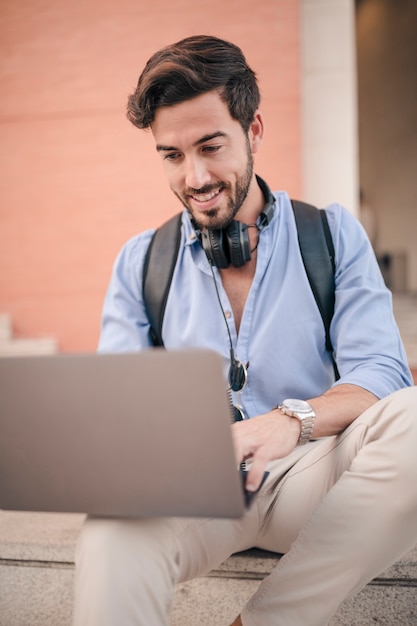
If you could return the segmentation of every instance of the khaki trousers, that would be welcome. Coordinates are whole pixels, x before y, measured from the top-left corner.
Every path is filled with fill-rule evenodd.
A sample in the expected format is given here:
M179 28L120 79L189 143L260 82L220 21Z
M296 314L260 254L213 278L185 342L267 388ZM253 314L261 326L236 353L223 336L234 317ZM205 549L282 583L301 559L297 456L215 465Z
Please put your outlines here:
M242 611L243 626L324 626L345 598L356 592L417 544L417 386L399 391L370 408L340 435L311 442L294 450L288 457L270 464L270 476L248 513L240 520L167 518L124 520L87 519L77 545L74 626L164 626L169 624L169 613L176 584L204 574L216 567L232 553L255 546L285 554ZM213 614L213 626L219 626Z

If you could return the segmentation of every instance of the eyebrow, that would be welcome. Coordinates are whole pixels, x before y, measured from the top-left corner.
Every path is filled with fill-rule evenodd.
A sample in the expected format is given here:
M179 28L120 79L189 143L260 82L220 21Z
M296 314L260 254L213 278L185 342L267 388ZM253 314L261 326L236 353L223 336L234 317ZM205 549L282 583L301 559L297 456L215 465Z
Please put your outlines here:
M215 131L217 132L207 134L197 140L193 145L194 147L200 145L218 137L225 138L229 135L222 131ZM179 150L176 147L167 145L157 144L156 149L158 152L175 151Z

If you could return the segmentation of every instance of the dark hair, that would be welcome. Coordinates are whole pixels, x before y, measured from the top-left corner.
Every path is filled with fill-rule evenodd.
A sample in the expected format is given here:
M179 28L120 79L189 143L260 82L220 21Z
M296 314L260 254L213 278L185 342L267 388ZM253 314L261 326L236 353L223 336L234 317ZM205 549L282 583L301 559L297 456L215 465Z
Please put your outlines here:
M127 117L138 128L145 129L151 126L158 108L177 104L213 90L217 91L228 107L231 117L240 123L246 133L248 130L261 100L255 74L247 64L245 57L238 46L215 37L201 35L189 37L159 50L148 61L139 79L136 91L128 98Z

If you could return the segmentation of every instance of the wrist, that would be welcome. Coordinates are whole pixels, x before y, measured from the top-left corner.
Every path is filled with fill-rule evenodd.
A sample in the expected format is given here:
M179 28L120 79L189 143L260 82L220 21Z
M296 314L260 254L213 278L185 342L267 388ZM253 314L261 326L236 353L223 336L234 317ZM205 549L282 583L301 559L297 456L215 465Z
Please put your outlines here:
M286 428L289 435L287 436L293 437L295 446L298 445L298 441L300 437L301 433L301 424L299 420L293 417L288 415L281 410L279 405L273 408L273 410L278 412L279 418L281 420L286 424ZM277 416L274 418L277 419Z
M305 401L296 399L285 399L277 408L284 414L291 418L299 424L299 435L297 445L302 445L308 442L312 437L314 426L315 412L312 406Z

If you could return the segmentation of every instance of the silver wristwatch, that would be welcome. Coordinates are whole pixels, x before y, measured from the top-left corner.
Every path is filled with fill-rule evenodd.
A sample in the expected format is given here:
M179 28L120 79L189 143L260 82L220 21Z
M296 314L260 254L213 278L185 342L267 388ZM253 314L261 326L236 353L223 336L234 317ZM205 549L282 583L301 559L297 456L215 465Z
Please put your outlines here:
M301 424L301 431L298 442L298 446L304 444L310 440L312 435L314 424L314 419L316 415L311 405L305 401L297 399L286 399L277 407L286 415L297 418Z

